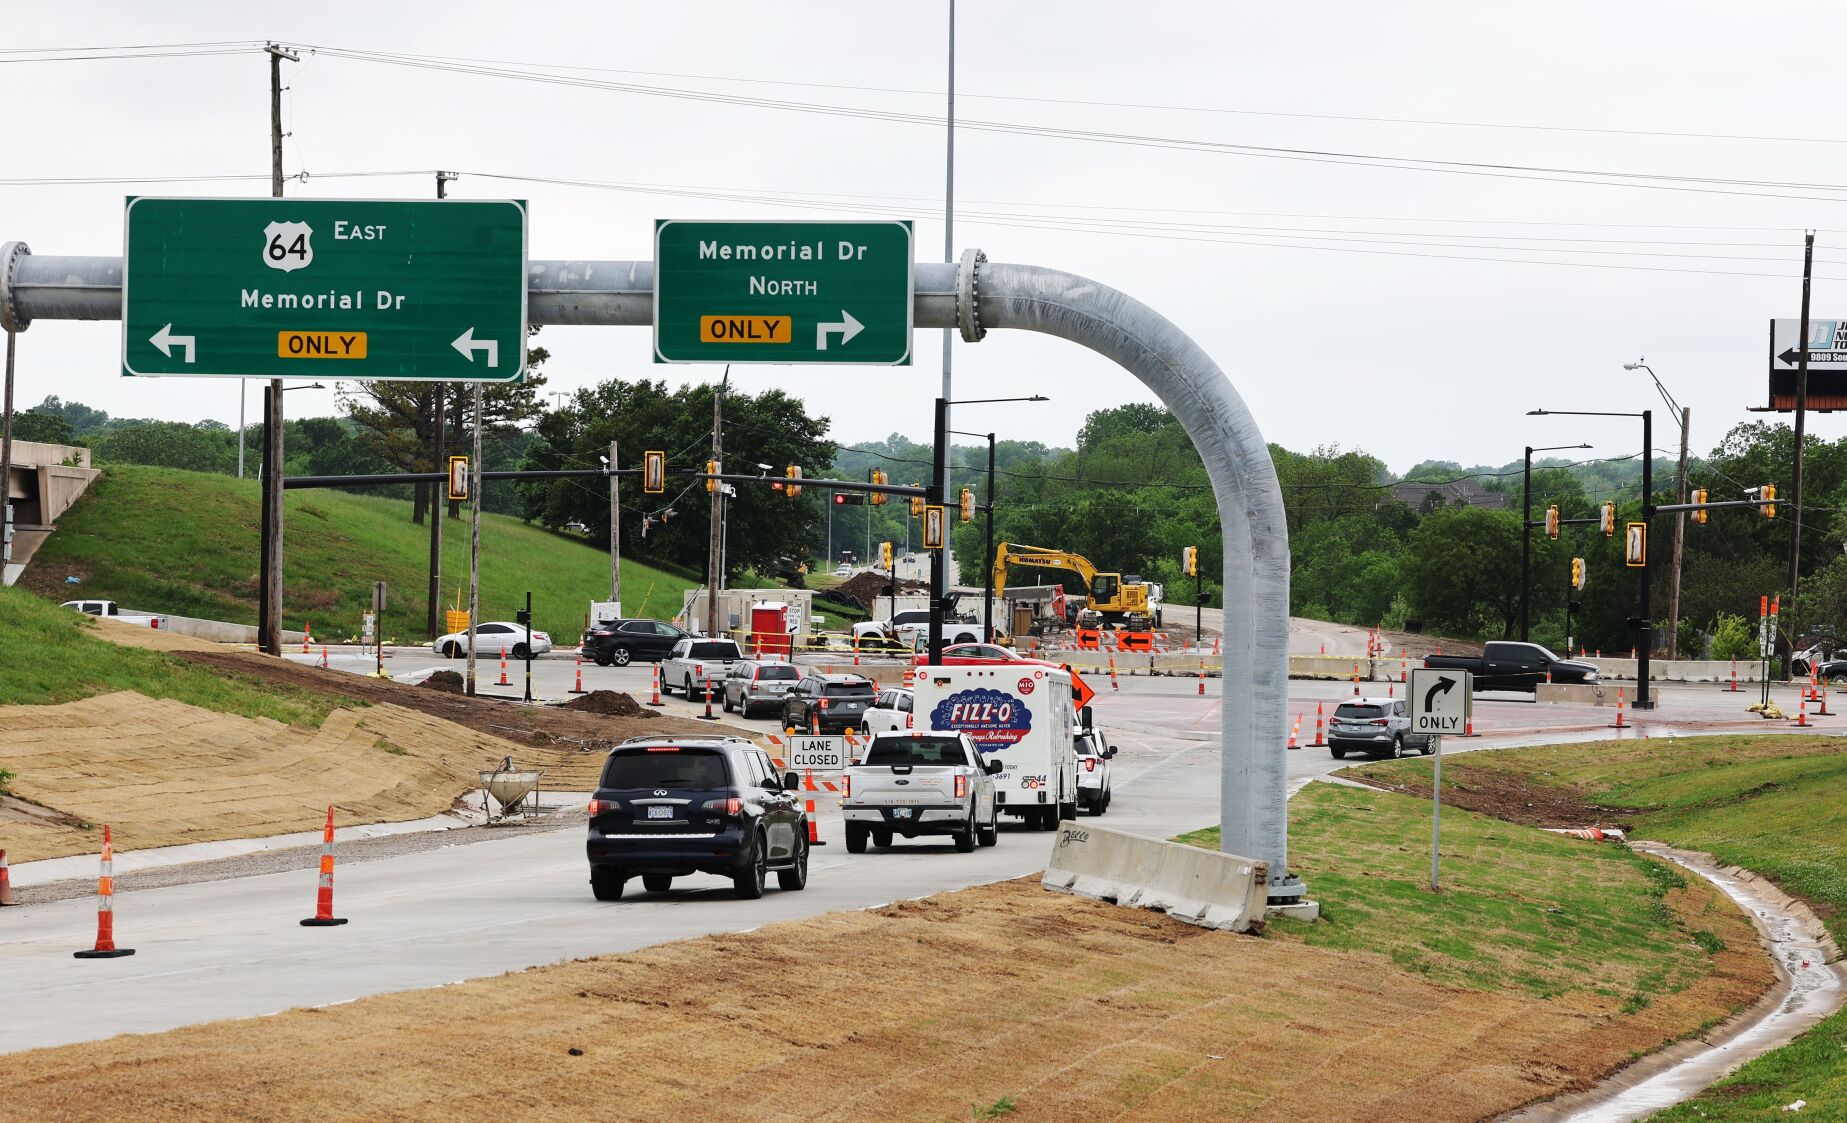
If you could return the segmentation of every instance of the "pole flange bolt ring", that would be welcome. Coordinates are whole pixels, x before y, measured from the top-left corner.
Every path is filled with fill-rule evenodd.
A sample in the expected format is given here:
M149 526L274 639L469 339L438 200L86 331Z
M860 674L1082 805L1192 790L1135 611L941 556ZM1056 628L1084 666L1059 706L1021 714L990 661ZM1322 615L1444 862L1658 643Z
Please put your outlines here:
M20 260L30 254L29 247L22 241L0 242L0 328L13 332L23 331L29 326L30 320L22 316L18 310L15 288Z
M988 261L984 252L978 249L969 249L964 251L957 266L955 304L956 320L963 340L972 343L982 341L988 330L980 323L978 286L980 267Z

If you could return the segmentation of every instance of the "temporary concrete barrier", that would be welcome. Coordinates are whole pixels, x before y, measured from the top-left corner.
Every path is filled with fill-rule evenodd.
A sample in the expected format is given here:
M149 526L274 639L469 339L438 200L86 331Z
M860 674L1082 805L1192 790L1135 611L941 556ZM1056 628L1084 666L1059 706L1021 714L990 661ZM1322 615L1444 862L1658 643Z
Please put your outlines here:
M1607 703L1614 706L1615 688L1592 684L1575 684L1541 683L1536 686L1534 701L1540 703L1556 703L1600 706Z
M179 634L221 643L238 644L253 644L257 642L257 630L255 626L166 614L162 613L162 629ZM281 641L285 644L303 643L306 637L304 632L284 630Z
M1158 909L1182 921L1204 927L1241 932L1260 932L1265 922L1268 893L1268 870L1263 862L1206 849L1066 821L1060 823L1042 884L1048 889L1110 901L1126 907Z

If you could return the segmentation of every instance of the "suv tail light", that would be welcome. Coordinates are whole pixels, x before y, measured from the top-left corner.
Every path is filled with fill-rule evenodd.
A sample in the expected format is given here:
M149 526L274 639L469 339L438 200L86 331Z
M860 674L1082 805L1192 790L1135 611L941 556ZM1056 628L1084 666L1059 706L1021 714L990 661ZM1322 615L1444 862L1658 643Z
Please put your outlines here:
M958 799L966 798L968 791L968 776L959 774L954 777L954 797Z
M1369 724L1373 726L1383 727L1388 725L1388 719L1373 719Z
M758 666L753 671L751 682L754 686L761 678L762 667Z
M594 818L606 811L614 809L614 802L598 799L593 799L588 802L587 811L589 817Z
M712 812L721 813L735 817L741 815L744 803L740 797L733 797L708 800L703 805L703 809Z
M907 713L905 720L905 727L907 730L913 728L914 714L912 713Z
M841 779L841 792L842 798L847 798L851 796L851 777L850 773L843 773Z
M1096 758L1087 756L1084 760L1085 770L1088 772L1094 772L1096 768Z
M828 708L829 702L827 698L823 697L818 701L818 709L825 712Z

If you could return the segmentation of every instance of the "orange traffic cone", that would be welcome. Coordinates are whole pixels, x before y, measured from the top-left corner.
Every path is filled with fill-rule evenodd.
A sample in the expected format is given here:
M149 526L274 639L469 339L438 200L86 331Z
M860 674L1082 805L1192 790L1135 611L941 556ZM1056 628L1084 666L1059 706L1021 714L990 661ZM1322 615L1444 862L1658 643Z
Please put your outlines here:
M662 706L660 691L660 669L658 663L652 667L652 682L651 697L649 705L656 707Z
M1615 722L1610 728L1621 729L1626 728L1624 705L1625 697L1624 688L1618 687L1617 709Z
M1113 657L1113 653L1108 655L1108 667L1112 690L1118 690L1119 686L1116 668Z
M1352 674L1353 692L1353 697L1359 697L1361 693L1359 685L1359 668L1355 663Z
M1395 683L1388 682L1388 698L1395 698Z
M1197 692L1199 696L1206 696L1206 675L1203 661L1199 664Z
M814 799L806 799L805 804L805 809L807 824L807 840L809 847L826 845L825 841L819 838L815 804Z
M1290 732L1288 737L1287 748L1291 750L1299 748L1298 741L1299 732L1303 715L1298 714L1295 718Z
M1324 704L1317 702L1317 714L1315 740L1312 747L1326 747L1327 743L1325 739Z
M328 654L326 646L322 646L319 666L323 669L329 669Z
M500 673L498 682L494 685L501 686L509 686L511 685L507 675L507 655L505 645L503 644L500 657Z
M302 650L302 654L307 655L311 654L312 628L311 622L306 622Z
M113 939L113 849L110 828L105 823L98 886L98 928L94 949L73 952L74 957L82 959L99 958L113 958L135 954L134 949L117 948Z
M1795 727L1808 727L1807 714L1807 700L1806 696L1801 699L1797 721L1794 723Z
M712 709L712 694L711 681L707 679L704 685L704 712L700 719L711 721L717 720Z
M1408 659L1401 658L1401 676L1399 681L1402 685L1408 683Z
M320 858L316 912L315 917L300 920L301 926L334 926L347 924L346 918L337 918L332 915L333 873L334 807L329 805L325 822L322 849Z
M0 907L11 906L16 904L10 883L10 874L6 850L0 848Z
M581 656L576 659L575 674L575 683L573 688L568 692L574 694L581 694L586 693L582 686L581 669L582 661Z

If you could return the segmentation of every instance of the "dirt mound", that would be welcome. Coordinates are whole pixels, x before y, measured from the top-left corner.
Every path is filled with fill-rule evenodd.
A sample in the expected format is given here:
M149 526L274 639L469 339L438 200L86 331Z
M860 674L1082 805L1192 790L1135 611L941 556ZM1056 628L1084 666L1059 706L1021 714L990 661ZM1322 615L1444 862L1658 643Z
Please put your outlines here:
M625 693L606 690L596 690L563 704L563 708L602 715L653 719L659 716L657 712L636 702L633 697Z
M458 672L439 669L426 678L420 685L425 688L452 694L463 694L465 690L465 678Z
M1443 804L1481 813L1526 826L1575 828L1593 826L1632 829L1639 809L1601 805L1568 788L1540 785L1517 773L1455 761L1445 765ZM1367 766L1346 769L1340 774L1388 790L1426 799L1430 796L1429 774L1408 774L1387 765L1376 768Z
M873 571L862 571L835 588L834 592L852 600L863 609L870 610L876 597L884 596L888 582L886 576ZM927 587L924 583L900 579L897 583L897 590L900 595L927 592Z

